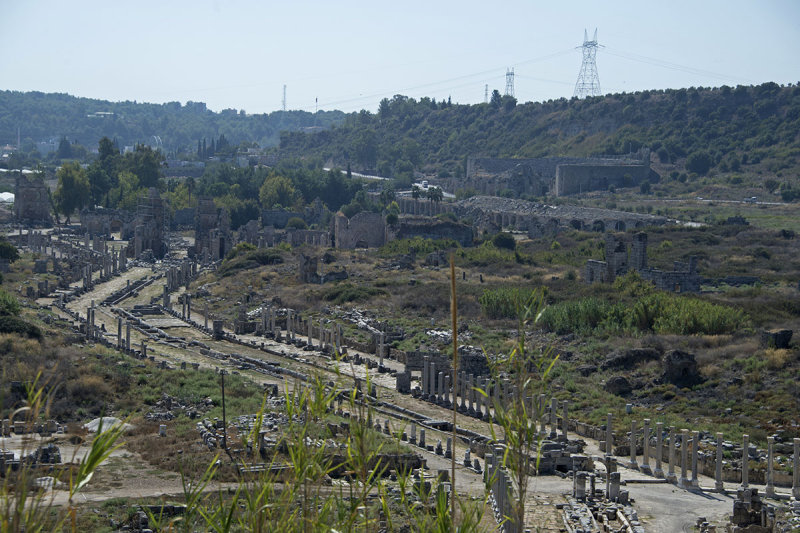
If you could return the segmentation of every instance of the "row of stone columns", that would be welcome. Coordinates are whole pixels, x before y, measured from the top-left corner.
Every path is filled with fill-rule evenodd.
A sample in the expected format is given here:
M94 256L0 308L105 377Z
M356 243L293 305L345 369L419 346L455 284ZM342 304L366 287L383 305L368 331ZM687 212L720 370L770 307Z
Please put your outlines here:
M664 477L669 481L688 489L699 489L698 459L700 438L699 430L691 432L687 429L681 429L680 461L681 473L679 479L675 473L676 429L674 425L669 428L668 447L668 472L664 473L662 468L664 427L662 422L656 422L655 469L651 471L650 462L650 419L644 419L642 428L643 454L641 463L637 463L637 422L632 420L630 436L630 460L627 466L658 477ZM768 437L767 463L765 495L770 498L775 496L774 470L774 437ZM716 433L715 477L715 490L724 492L723 467L723 433ZM800 439L796 438L793 441L793 465L792 496L800 499ZM749 435L745 434L742 438L742 449L741 488L745 489L749 487ZM608 413L607 428L607 454L612 449L611 444L613 439L611 429L612 415ZM688 454L691 447L691 460Z

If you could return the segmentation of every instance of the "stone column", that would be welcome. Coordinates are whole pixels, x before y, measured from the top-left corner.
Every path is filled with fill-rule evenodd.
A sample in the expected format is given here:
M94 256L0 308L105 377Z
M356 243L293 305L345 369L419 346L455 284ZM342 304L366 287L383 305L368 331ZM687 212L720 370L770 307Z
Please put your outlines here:
M145 340L142 340L141 343L141 350L143 358L146 358L147 356L147 346Z
M474 400L473 380L474 378L472 373L467 376L467 394L469 401L468 409L468 413L473 414L474 412Z
M460 393L461 397L459 404L459 409L463 410L466 409L467 404L466 395L466 371L461 371L460 379L461 389Z
M613 441L612 420L613 416L612 413L607 413L607 418L606 441L606 455L613 455Z
M562 434L561 439L567 442L568 438L568 401L566 400L562 402Z
M420 429L419 447L426 448L425 433L425 429Z
M311 347L313 347L312 325L312 321L309 317L309 319L307 319L307 345Z
M539 418L540 428L540 437L543 438L547 435L546 430L546 423L547 419L545 415L546 402L545 398L545 394L540 394L538 399L537 408L537 417Z
M649 461L649 449L650 427L650 419L644 419L643 424L643 456L641 468L642 473L651 474L651 469Z
M163 289L163 300L162 304L166 311L167 309L168 311L170 303L170 299L169 290L167 285L165 285Z
M444 377L444 395L443 402L445 406L450 406L450 388L451 387L450 380L450 374L446 374Z
M793 474L792 495L796 500L800 500L800 438L793 438Z
M719 492L724 493L723 472L723 434L719 431L716 435L716 449L715 472L715 489Z
M191 297L189 293L185 293L186 300L186 304L187 308L186 317L187 321L191 321Z
M444 372L439 370L438 374L437 393L438 391L437 398L437 403L443 403L444 399Z
M637 455L636 436L636 420L631 420L630 441L630 460L628 464L629 468L638 470L639 466L636 460Z
M672 483L676 483L675 464L675 426L670 426L669 434L668 463L668 469L667 480Z
M430 380L429 387L429 394L428 399L431 403L436 401L435 392L436 394L436 383L437 373L435 361L431 361L430 364L429 376Z
M412 444L416 444L416 424L415 422L411 422L410 435L409 442Z
M117 323L118 321L117 334L118 339L117 342L117 347L118 349L122 349L122 318L118 316Z
M745 434L742 436L743 442L742 461L741 488L746 490L749 486L749 435Z
M205 302L204 307L204 327L207 331L208 327L208 315L209 313L208 308L208 304L209 303Z
M653 473L656 477L661 478L665 477L662 468L663 446L663 422L657 422L656 427L656 460L655 469Z
M774 499L775 495L773 464L774 444L774 437L768 437L767 471L766 478L765 497Z
M682 436L681 441L681 477L679 486L683 488L689 488L689 481L687 477L688 471L688 436L689 432L688 429L681 429Z
M129 351L131 350L131 329L130 322L126 322L126 350Z
M428 374L429 356L423 356L422 373L421 379L422 391L422 397L426 399L428 392Z
M692 472L691 485L695 488L699 488L698 465L698 460L699 446L700 438L699 431L694 431L692 438Z
M558 400L556 398L552 398L551 401L549 418L550 424L550 430L549 439L557 439L557 404Z

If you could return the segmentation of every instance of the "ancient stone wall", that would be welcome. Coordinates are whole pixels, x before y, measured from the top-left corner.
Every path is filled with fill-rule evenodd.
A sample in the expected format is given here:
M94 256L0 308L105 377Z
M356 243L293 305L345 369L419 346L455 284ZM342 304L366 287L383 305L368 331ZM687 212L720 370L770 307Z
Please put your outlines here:
M563 196L596 190L608 190L609 186L620 187L628 187L637 186L651 175L649 163L632 164L604 162L596 163L562 164L557 167L552 191L555 196Z
M436 219L417 217L413 218L409 217L402 217L396 227L389 229L390 240L420 237L427 239L451 239L456 241L462 246L471 246L473 241L474 236L472 227L467 225L455 222Z
M383 216L377 213L362 212L349 219L341 213L336 215L333 221L333 236L336 248L345 249L379 247L386 243L386 225Z
M619 187L637 185L651 176L650 163L650 151L645 148L636 153L625 156L604 156L593 158L559 157L531 158L526 159L468 158L465 178L458 177L439 181L441 185L450 190L473 189L481 194L496 195L510 191L518 197L524 195L542 196L549 191L558 196L591 190L606 189L611 185Z
M28 225L39 226L48 226L52 225L52 218L50 212L50 201L48 188L41 177L31 177L30 179L24 175L21 174L16 177L15 184L14 217L16 222Z
M627 243L610 233L606 235L605 253L606 261L588 260L584 270L584 281L589 284L596 282L613 282L616 277L623 275L630 270L638 272L642 279L650 281L660 290L676 292L699 292L701 281L696 268L696 258L692 257L689 263L675 262L673 271L665 271L653 268L647 266L647 234L642 231L633 236L629 256Z

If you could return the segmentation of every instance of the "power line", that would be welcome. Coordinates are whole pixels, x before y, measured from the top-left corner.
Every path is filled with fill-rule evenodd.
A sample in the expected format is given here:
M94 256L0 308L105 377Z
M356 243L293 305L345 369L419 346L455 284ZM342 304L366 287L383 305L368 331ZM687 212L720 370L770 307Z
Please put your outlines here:
M736 77L683 65L633 53L620 51L606 47L607 53L614 56L666 69L718 79L724 81L743 81L749 83L755 83L751 80L746 78Z

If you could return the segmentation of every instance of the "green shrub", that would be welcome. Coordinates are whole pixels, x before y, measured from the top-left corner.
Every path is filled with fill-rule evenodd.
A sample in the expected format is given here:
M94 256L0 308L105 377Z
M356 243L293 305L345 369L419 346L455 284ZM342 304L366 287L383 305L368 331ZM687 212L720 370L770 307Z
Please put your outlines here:
M413 251L419 254L427 254L439 250L445 250L459 247L456 241L449 239L434 240L421 237L415 237L408 239L400 239L390 242L379 248L378 255L384 257L407 254Z
M560 334L575 333L584 335L595 334L631 334L650 331L661 334L693 335L697 334L714 335L731 333L748 326L749 320L743 311L726 306L711 303L696 297L659 292L637 296L633 302L621 302L613 303L595 298L590 298L562 303L548 307L542 315L541 322L545 329Z
M16 298L11 294L4 290L0 289L0 315L9 316L17 316L20 312L20 305Z
M501 232L492 237L492 242L496 248L502 249L515 250L516 246L516 242L512 234L505 232Z
M484 291L479 300L483 314L489 318L493 319L514 318L518 317L527 304L529 304L536 293L536 289L524 288L501 287L496 289L488 289Z
M26 336L30 338L41 339L42 337L42 332L36 325L29 323L15 316L3 315L0 318L0 333L14 333Z
M367 300L375 296L388 294L385 291L371 287L361 287L348 283L342 283L327 290L323 295L324 300L332 302L337 305L341 305L350 302Z
M301 230L309 229L306 223L302 218L296 217L292 217L288 219L286 226L287 229L291 228Z

